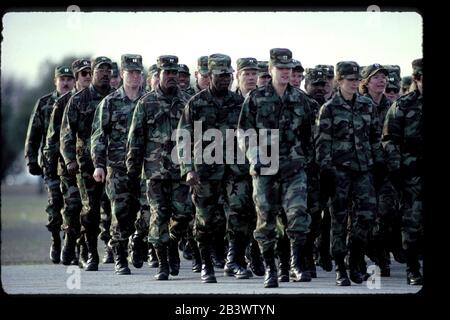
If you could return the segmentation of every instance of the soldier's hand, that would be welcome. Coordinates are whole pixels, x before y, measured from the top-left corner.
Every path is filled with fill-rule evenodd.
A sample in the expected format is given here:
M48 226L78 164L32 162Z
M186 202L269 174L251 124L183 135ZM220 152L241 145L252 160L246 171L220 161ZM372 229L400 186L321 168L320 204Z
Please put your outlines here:
M189 186L193 186L199 184L199 178L198 174L194 171L189 171L186 177L186 182Z
M70 175L75 175L78 171L78 165L76 161L73 161L68 164L67 165L67 170Z
M93 177L96 182L101 182L101 183L105 182L105 172L103 168L96 168L93 174Z
M41 167L36 163L32 163L28 164L28 170L31 175L33 175L38 176L43 174L43 171Z

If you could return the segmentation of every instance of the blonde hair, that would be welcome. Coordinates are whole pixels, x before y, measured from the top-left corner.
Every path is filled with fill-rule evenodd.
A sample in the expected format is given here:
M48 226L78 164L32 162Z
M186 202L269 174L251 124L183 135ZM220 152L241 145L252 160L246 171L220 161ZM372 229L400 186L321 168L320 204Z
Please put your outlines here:
M370 76L369 78L363 79L361 81L359 85L359 91L361 95L366 94L368 93L368 89L367 85L370 79Z

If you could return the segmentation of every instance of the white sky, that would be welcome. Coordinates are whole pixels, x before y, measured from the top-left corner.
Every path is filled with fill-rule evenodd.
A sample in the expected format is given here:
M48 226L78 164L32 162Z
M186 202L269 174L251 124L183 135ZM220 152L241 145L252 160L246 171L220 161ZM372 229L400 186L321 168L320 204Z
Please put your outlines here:
M91 52L94 56L105 55L118 62L122 53L141 53L146 68L155 63L158 56L164 54L173 54L179 56L179 62L187 64L193 75L198 56L222 53L231 56L234 69L236 59L242 57L253 57L259 60L269 60L269 49L277 47L289 48L293 53L293 58L300 60L304 67L312 67L317 64L334 64L343 60L353 60L362 65L375 63L400 65L403 76L411 74L411 61L422 56L422 17L415 12L137 12L99 12L85 13L55 12L11 12L3 16L3 41L1 45L1 59L2 77L12 75L25 79L28 84L37 80L40 63L49 58L55 60L68 55L84 57Z

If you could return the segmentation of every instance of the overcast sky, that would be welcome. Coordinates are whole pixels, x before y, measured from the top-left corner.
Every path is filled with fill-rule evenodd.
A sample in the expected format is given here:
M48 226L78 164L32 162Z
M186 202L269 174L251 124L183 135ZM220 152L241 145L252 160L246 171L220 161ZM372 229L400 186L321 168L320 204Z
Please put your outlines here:
M155 63L158 56L164 54L173 54L179 56L179 62L187 64L192 71L199 56L220 53L231 55L234 69L236 59L242 57L253 57L259 60L268 60L270 48L282 47L291 49L294 58L300 60L304 67L311 67L317 64L334 64L343 60L355 60L361 65L375 63L400 65L403 76L411 74L411 61L422 56L422 17L413 12L380 12L130 12L103 12L83 13L55 12L10 12L3 16L3 41L1 47L1 59L2 77L14 75L30 83L38 80L39 65L47 59L56 60L68 55L84 57L91 52L93 56L104 55L118 62L122 53L141 53L146 68Z

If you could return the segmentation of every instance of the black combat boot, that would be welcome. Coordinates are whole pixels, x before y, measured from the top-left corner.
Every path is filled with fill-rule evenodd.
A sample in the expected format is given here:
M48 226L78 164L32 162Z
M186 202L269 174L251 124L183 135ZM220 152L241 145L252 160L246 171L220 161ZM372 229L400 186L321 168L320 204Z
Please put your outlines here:
M249 247L249 251L250 261L249 266L252 272L257 276L264 276L265 272L265 269L261 253L257 241L252 237Z
M420 272L420 268L419 257L417 248L413 245L409 245L408 249L406 251L406 259L407 269L406 267L407 275L407 284L410 285L422 285L423 283L423 278Z
M192 238L188 238L188 240L187 240L191 249L192 249L192 272L196 273L201 272L202 267L202 263L199 249L198 248L197 242Z
M80 249L79 256L79 267L81 268L85 268L87 264L88 256L88 249L86 244L85 235L86 234L82 234L77 240L77 244L79 245L79 251Z
M277 269L275 261L274 250L273 248L270 249L266 251L263 251L263 256L266 267L266 270L264 280L264 287L267 288L271 288L278 287Z
M85 270L88 271L98 271L99 258L97 246L97 234L95 233L86 233L85 235L86 243L88 251L88 258L86 264Z
M211 252L211 256L214 266L217 268L223 269L225 265L225 251L226 253L225 241L223 237L219 236L220 237L215 237L213 241L213 245L210 251Z
M362 246L359 241L357 241L353 240L351 246L349 256L349 264L350 278L354 283L361 284L363 281L363 274L361 274L360 268L361 260L364 260L364 254L362 250Z
M57 231L52 231L51 235L52 243L50 247L50 250L49 254L51 261L55 264L59 264L61 260L60 256L61 254L61 243L60 232L59 230Z
M66 231L68 232L65 232L64 242L61 254L62 265L70 265L74 259L75 257L76 237L75 233L70 231Z
M178 247L178 241L174 240L175 239L171 239L169 240L168 249L168 257L169 263L170 273L173 277L179 274L180 264L180 259Z
M110 241L104 241L105 244L104 249L104 255L102 261L103 264L107 264L114 263L115 261L114 259L114 255L112 249L109 247L108 242Z
M154 247L151 243L148 243L148 254L149 258L148 261L148 265L152 268L158 268L158 260L155 248Z
M336 285L339 286L350 286L351 284L346 271L346 267L344 259L345 259L345 255L340 255L335 257L336 271Z
M144 248L144 241L142 237L140 236L135 232L132 237L130 246L131 248L131 261L134 267L136 268L140 268L143 266L144 260L144 253L147 253Z
M243 248L243 244L238 242L238 241L233 239L229 241L227 257L226 258L226 263L224 269L224 276L233 276L239 279L248 279L249 275L247 274L247 270L243 266L245 262L244 254L245 248Z
M158 271L156 275L153 277L158 280L168 280L169 276L169 270L168 253L168 249L167 245L163 245L156 248L155 247L156 254L158 258Z
M131 272L128 266L128 262L127 258L128 254L127 249L128 245L128 241L121 241L113 245L112 249L114 257L115 267L114 265L115 273L115 274L122 275L127 275L131 274Z
M301 252L302 259L301 263L303 264L305 270L309 273L311 278L317 278L316 266L315 265L313 256L314 236L311 232L307 234L307 236L306 243L305 243Z
M376 264L380 269L380 273L381 277L390 277L390 259L389 252L385 249L384 242L380 242L382 243L378 243L378 245L376 249Z
M277 241L277 253L279 261L279 269L278 278L279 282L289 282L290 259L290 243L288 238L287 237L283 237Z
M206 244L199 244L200 253L201 257L202 263L201 277L202 283L217 283L217 281L214 272L214 268L211 256L211 251L210 247Z
M75 255L71 262L71 265L79 265L80 253L80 246L77 240L75 240Z
M290 277L292 281L297 282L311 282L311 276L309 272L305 268L303 255L305 246L295 242L291 242L291 262Z
M188 260L192 260L193 258L193 251L191 247L190 242L187 240L186 239L182 248L183 256L184 259ZM181 241L180 242L181 244Z

